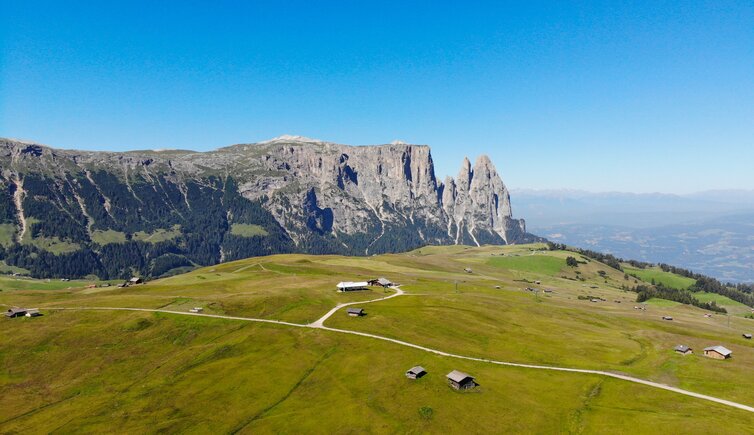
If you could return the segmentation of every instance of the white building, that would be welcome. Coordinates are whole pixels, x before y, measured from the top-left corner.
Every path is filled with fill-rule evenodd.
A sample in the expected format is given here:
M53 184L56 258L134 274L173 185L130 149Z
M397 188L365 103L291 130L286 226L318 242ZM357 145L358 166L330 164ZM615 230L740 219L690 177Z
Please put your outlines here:
M344 292L344 291L365 290L369 287L367 282L341 282L337 284L338 290Z

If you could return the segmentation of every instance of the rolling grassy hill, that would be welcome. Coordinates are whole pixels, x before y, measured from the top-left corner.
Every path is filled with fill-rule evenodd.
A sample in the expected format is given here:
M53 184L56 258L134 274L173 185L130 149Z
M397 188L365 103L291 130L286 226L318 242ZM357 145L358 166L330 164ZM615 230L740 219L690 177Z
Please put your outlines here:
M376 287L364 292L337 293L335 282L386 276L400 284L406 295L364 305L366 317L348 317L342 308L324 323L329 327L371 333L466 356L623 373L754 406L754 344L740 336L754 330L754 321L741 315L704 317L704 310L689 306L647 304L647 310L634 310L635 294L620 289L627 281L622 272L582 256L579 268L566 267L567 251L544 251L539 244L501 247L427 247L408 253L355 258L336 256L280 255L230 262L127 288L85 288L87 283L0 278L0 304L39 307L45 315L39 318L4 319L0 333L0 426L5 433L32 427L43 432L238 432L242 433L465 432L607 433L700 432L747 433L754 424L754 414L703 400L593 374L540 371L450 358L376 339L317 329L164 313L60 309L82 307L129 307L183 311L199 305L209 314L280 320L301 324L312 323L337 304L370 300L393 294L392 290ZM444 375L455 368L473 374L481 386L463 394L447 387ZM720 343L734 351L733 359L721 361L701 357L701 348ZM430 374L416 381L406 379L402 372L420 363ZM671 350L678 343L694 347L695 355L679 356ZM553 290L533 293L525 287ZM673 322L662 321L662 315L673 315Z
M639 278L646 282L650 282L654 281L671 288L682 289L687 289L695 284L695 279L690 278L675 274L671 272L666 272L657 267L642 269L629 266L624 266L625 273Z

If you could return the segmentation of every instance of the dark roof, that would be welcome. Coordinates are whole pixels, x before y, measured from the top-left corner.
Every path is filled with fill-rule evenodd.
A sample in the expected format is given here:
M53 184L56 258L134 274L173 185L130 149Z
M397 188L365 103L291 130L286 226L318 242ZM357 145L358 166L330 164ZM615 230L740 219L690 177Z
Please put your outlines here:
M376 280L380 285L387 286L392 284L393 283L389 280L383 277L381 277Z
M5 315L9 317L20 314L22 315L26 313L27 311L28 310L21 308L15 307L13 308L9 308L5 314Z
M691 350L691 348L687 346L683 345L677 345L674 349L675 351L684 352Z

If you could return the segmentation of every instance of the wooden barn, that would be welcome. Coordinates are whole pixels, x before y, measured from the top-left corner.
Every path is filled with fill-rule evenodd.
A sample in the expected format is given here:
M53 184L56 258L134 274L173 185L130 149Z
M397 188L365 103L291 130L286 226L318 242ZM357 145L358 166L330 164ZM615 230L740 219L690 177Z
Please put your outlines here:
M358 317L362 316L366 314L363 308L348 308L346 313L350 316L354 317Z
M466 390L474 388L478 385L475 381L475 378L468 374L455 370L447 374L448 384L452 387L457 390Z
M381 278L369 280L368 283L371 286L381 286L386 288L392 286L393 282L383 277L379 277Z
M11 318L22 317L26 315L27 311L28 310L21 308L15 307L7 310L5 314L6 317Z
M704 355L711 358L716 359L726 359L732 357L732 351L720 345L715 346L704 348Z
M674 349L675 352L684 355L692 354L693 352L692 348L689 347L685 345L677 345Z
M741 335L746 339L752 339L752 334L748 333L745 333Z
M416 366L407 370L405 374L407 378L412 379L417 379L422 377L427 374L426 370L422 367L420 366Z

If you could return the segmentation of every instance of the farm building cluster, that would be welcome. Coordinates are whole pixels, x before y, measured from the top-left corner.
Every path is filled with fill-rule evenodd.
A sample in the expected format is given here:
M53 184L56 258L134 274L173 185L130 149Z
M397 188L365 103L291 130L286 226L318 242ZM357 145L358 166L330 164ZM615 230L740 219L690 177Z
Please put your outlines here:
M30 317L35 317L42 316L38 309L32 308L34 309L29 309L17 307L13 307L8 309L5 313L6 318Z
M381 276L380 278L368 280L369 281L345 281L341 282L336 285L338 291L344 292L351 291L368 290L372 286L379 286L385 288L391 287L395 284L388 279Z
M144 282L142 278L138 277L133 277L128 280L118 285L119 288L129 287L133 285L143 284Z
M468 390L474 388L479 385L476 381L474 377L466 373L457 370L453 370L446 375L448 385L454 389L462 391L463 390ZM424 367L420 366L414 366L406 371L405 376L409 379L415 380L423 377L428 373Z
M732 357L732 351L728 349L721 345L717 345L708 347L703 350L703 355L710 358L717 359L727 359ZM678 344L680 345L675 346L674 351L679 354L684 355L689 355L693 354L693 349L689 346Z

